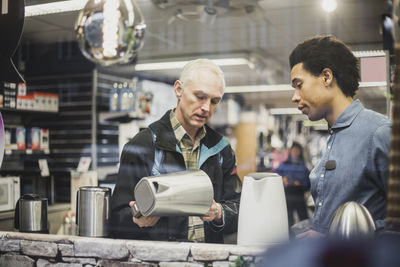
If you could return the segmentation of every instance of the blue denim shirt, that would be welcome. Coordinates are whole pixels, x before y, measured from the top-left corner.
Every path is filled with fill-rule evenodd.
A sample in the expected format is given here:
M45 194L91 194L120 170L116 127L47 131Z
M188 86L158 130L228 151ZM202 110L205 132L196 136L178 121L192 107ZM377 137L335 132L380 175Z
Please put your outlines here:
M359 100L354 100L336 120L329 130L330 136L328 140L325 153L310 174L311 191L315 204L315 210L313 218L313 226L314 230L324 233L328 232L331 220L337 208L348 201L354 201L364 205L368 209L375 221L377 228L383 227L386 214L386 199L389 169L389 155L391 128L391 122L385 116L364 108ZM328 170L325 167L328 160L335 160L336 168Z

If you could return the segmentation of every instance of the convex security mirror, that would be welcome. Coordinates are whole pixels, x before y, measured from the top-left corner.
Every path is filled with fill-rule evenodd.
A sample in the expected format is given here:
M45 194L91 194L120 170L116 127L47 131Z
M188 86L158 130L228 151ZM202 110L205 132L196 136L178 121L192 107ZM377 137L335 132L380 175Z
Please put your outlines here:
M89 0L85 6L80 12L75 25L75 29L79 46L84 56L95 63L104 66L108 66L119 63L127 63L133 60L143 44L143 40L146 26L140 10L135 0Z

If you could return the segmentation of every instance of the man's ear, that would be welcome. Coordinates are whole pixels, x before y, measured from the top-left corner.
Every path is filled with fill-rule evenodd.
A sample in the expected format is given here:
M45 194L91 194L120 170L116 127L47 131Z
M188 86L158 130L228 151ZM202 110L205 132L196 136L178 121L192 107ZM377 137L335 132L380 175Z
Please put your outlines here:
M182 83L180 80L176 80L174 84L174 90L175 94L178 99L178 101L181 97L183 92Z
M325 86L331 86L333 82L334 78L332 70L329 68L324 68L321 73L321 77L323 80L323 82Z

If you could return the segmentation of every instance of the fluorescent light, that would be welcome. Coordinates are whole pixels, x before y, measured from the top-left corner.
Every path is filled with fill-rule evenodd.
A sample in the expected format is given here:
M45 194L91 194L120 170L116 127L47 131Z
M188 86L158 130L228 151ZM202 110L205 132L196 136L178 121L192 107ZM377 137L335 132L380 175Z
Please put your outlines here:
M329 12L331 12L335 10L337 6L337 4L336 0L322 0L321 5L324 11Z
M265 92L286 91L293 91L294 89L288 84L278 84L274 85L258 85L238 86L232 86L226 87L225 92L226 93L239 93L260 92Z
M270 109L269 110L271 115L291 115L302 114L301 111L296 108L272 108Z
M382 57L386 56L386 52L383 50L369 50L365 51L353 51L353 54L357 57Z
M158 62L136 64L135 69L137 71L163 70L172 69L179 69L184 68L182 67L190 61L184 60L186 61L180 61ZM225 58L221 59L212 59L212 61L216 64L220 66L231 66L244 65L248 65L248 60L244 58Z
M43 4L27 6L25 8L25 17L29 17L50 14L66 12L75 11L83 9L87 1L88 0L69 0L67 1L62 1Z
M289 84L277 84L275 85L256 85L234 86L227 86L225 89L225 93L242 93L263 92L267 92L288 91L294 91L293 87ZM359 82L359 88L374 87L382 87L387 86L387 83L383 81L383 82L379 81L381 82Z
M324 119L320 120L314 121L307 120L304 120L302 123L303 127L312 127L321 130L326 130L328 129L328 125L326 120Z
M369 87L380 87L387 86L387 83L384 81L380 81L378 82L359 82L359 86L360 88Z

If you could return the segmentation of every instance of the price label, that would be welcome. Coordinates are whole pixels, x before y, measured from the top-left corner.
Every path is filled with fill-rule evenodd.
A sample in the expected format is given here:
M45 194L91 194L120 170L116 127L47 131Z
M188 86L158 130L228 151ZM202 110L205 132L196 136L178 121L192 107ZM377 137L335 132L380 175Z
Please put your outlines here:
M78 165L77 170L79 172L85 172L89 170L89 168L91 161L91 157L81 157Z
M1 3L1 14L8 14L8 12L9 0L2 0Z
M47 159L39 159L38 162L40 170L40 173L42 177L46 177L50 176L50 174L48 166Z

